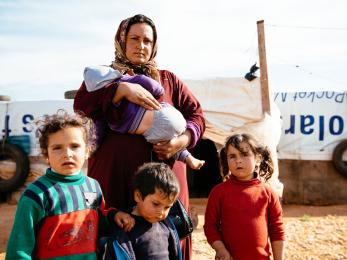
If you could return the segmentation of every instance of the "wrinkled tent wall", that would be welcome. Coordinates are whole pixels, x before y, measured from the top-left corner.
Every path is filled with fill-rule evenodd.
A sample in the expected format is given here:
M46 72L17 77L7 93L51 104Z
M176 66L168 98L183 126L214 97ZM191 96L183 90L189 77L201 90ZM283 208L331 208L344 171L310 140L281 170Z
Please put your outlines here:
M226 138L237 131L250 133L256 136L260 141L269 146L274 157L275 167L276 170L271 181L271 185L278 194L282 196L283 186L278 179L278 169L276 147L279 141L281 125L278 112L276 105L271 104L274 109L270 116L264 116L262 112L260 88L260 84L258 78L250 82L242 78L218 78L220 79L200 80L189 80L185 81L191 90L201 102L207 122L207 128L203 138L212 140L220 148L224 143ZM44 114L51 114L62 108L73 114L72 104L72 100L54 100L49 101L34 101L0 102L0 122L3 130L7 115L11 131L9 135L15 135L28 134L31 139L31 158L40 156L40 151L36 134L36 128L33 123L34 119L38 119Z
M207 123L204 138L214 141L219 148L225 143L226 138L232 134L244 132L252 134L261 142L270 148L274 161L275 171L269 182L278 195L282 197L283 191L283 184L278 180L279 175L277 155L277 146L279 142L281 134L281 124L280 113L275 103L271 103L271 116L267 114L263 115L262 111L261 96L261 92L259 78L250 82L242 78L216 78L218 79L200 80L187 80L185 81L191 90L201 103Z

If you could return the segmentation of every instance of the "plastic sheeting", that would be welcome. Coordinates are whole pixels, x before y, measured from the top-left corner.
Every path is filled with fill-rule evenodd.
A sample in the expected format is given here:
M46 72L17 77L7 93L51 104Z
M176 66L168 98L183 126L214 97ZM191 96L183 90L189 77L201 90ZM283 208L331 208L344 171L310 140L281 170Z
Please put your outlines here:
M217 78L217 79L185 81L191 90L201 103L207 123L205 132L203 137L211 140L215 142L219 148L223 146L227 137L236 133L248 133L253 135L262 143L268 146L272 154L275 170L273 175L269 182L273 189L281 196L283 192L283 185L278 178L279 174L277 152L277 146L279 143L281 135L281 123L280 112L277 106L274 102L270 101L271 111L271 115L267 114L263 115L262 111L260 83L258 78L250 82L242 78Z
M338 144L347 138L346 124L347 112L347 92L323 91L319 92L296 92L288 93L284 92L275 94L275 103L279 106L283 120L283 130L280 143L278 147L279 155L280 159L309 160L332 160L332 155L335 148ZM347 154L345 158L347 161Z
M269 183L277 193L282 197L283 186L278 179L278 168L276 147L279 141L281 132L281 123L278 109L274 103L271 104L272 110L271 115L263 115L262 111L260 85L258 78L250 82L242 78L216 78L218 79L200 80L187 80L185 81L191 90L201 103L203 108L205 117L207 121L207 127L203 138L213 140L219 148L224 145L225 139L232 134L238 132L244 132L252 134L263 143L269 147L272 153L275 164L275 171ZM36 101L0 102L0 121L3 132L7 121L10 135L19 135L26 134L30 135L32 143L31 155L36 156L40 154L35 125L33 124L34 120L40 118L42 115L55 113L59 109L64 109L72 113L72 100L59 100L54 101Z

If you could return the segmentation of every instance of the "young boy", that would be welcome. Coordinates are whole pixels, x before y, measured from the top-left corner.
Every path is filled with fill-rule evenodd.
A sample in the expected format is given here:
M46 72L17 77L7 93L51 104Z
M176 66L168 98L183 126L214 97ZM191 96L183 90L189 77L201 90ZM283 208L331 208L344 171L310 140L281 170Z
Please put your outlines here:
M129 133L143 135L148 142L154 144L164 141L168 141L182 134L186 129L187 123L181 112L171 105L165 102L160 102L160 109L156 110L152 109L145 103L141 106L124 99L114 106L115 109L111 112L107 123L111 130L121 133ZM117 82L127 82L141 85L145 89L152 94L154 98L159 99L164 93L164 88L158 82L151 78L141 74L135 75L124 75L110 67L106 66L91 66L84 69L84 80L88 91L92 92L101 88L110 86L110 83ZM182 149L173 156L173 160L178 160L186 163L191 168L197 170L204 166L205 161L196 158L186 149ZM102 124L97 124L100 129Z
M167 165L163 163L147 163L140 167L137 172L134 179L134 199L137 205L130 211L135 220L135 226L128 232L116 227L112 238L108 240L104 247L106 249L103 253L103 259L156 259L160 260L171 259L181 259L181 255L180 242L174 225L167 217L170 209L176 200L179 192L179 185L175 175Z
M99 229L108 229L108 223L114 221L127 230L134 226L134 221L129 214L118 212L114 209L106 211L103 197L98 182L84 175L81 169L86 159L93 149L94 136L92 124L88 119L77 116L72 116L62 112L45 118L39 127L40 136L39 141L42 152L50 166L44 175L29 185L22 195L18 205L14 223L7 247L6 259L96 259L96 245Z

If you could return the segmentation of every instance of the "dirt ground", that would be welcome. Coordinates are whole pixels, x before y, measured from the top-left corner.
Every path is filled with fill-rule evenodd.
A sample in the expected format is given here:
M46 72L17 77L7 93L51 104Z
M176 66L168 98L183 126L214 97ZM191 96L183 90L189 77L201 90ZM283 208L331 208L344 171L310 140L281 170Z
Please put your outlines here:
M284 220L286 228L286 244L285 259L302 260L300 259L315 260L319 259L330 260L334 260L347 259L347 205L322 206L284 205ZM214 259L214 254L213 250L206 241L202 227L204 220L204 212L206 204L206 199L191 199L191 205L193 209L198 215L199 223L196 229L193 233L193 259L203 260L206 259ZM0 260L4 260L4 253L16 208L16 205L10 205L3 202L0 206Z

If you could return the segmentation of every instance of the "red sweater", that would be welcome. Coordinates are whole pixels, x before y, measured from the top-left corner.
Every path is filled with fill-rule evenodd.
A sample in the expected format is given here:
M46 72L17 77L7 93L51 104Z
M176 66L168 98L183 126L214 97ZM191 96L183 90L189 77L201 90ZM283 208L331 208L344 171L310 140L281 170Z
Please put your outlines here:
M231 179L216 186L211 192L209 196L205 216L204 232L210 245L221 239L234 260L238 260L243 259L247 260L270 259L270 250L269 239L272 241L284 240L284 228L282 218L282 209L278 197L269 186L264 185L259 179L253 179L249 181L239 181L235 179Z

